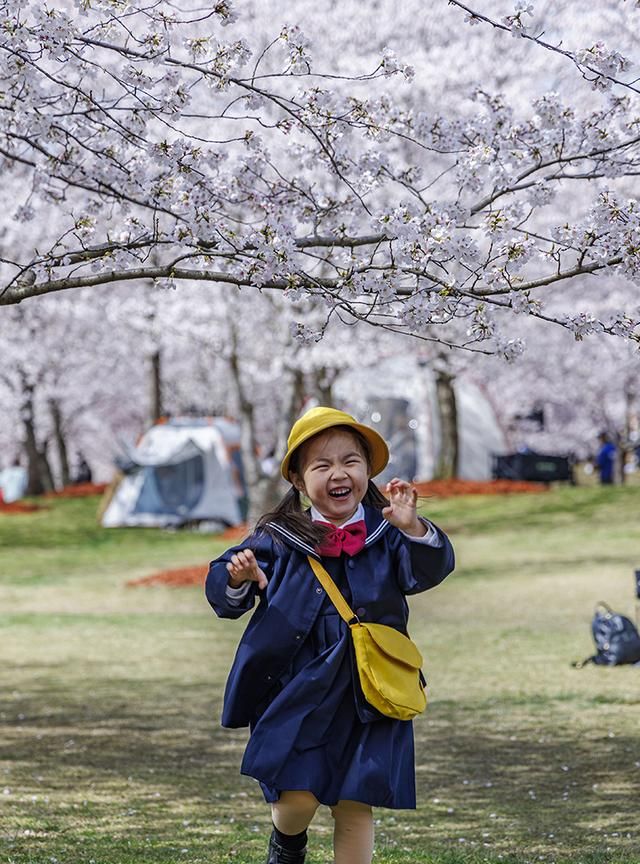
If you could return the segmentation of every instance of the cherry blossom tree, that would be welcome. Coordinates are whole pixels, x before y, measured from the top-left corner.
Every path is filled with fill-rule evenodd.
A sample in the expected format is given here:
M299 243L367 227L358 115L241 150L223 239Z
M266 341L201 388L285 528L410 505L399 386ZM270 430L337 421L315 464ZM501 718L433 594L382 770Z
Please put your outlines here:
M443 2L426 16L419 5L377 0L375 16L353 4L295 2L286 15L305 22L306 37L271 0L244 0L237 12L224 2L203 13L197 7L64 1L53 9L19 1L2 5L0 159L9 208L0 216L0 323L6 338L0 390L4 416L0 437L10 451L26 417L24 381L33 386L34 452L49 453L50 475L65 480L64 451L81 450L96 460L138 434L160 409L178 413L190 407L233 414L243 420L245 461L256 499L267 500L275 487L257 455L281 447L284 431L307 394L330 401L332 383L345 367L396 351L420 351L446 382L467 374L500 391L505 422L537 398L561 407L565 382L593 383L565 418L564 436L585 447L596 426L620 425L623 399L603 396L616 364L630 370L619 392L632 393L640 314L637 298L638 220L634 192L638 153L637 85L628 59L637 46L629 4L602 2L598 16L575 16L575 4L566 0L536 9L495 0L479 5ZM529 350L517 367L494 367L484 352L515 358L527 342ZM570 353L562 336L566 329L580 341ZM557 448L560 428L540 442ZM367 34L355 52L354 31ZM155 398L148 383L154 368Z
M585 341L575 341L564 331L558 329L546 333L542 350L529 350L514 366L498 362L495 358L483 358L482 363L461 373L480 381L487 392L505 429L509 431L510 445L514 450L525 445L544 452L574 453L579 460L592 456L597 448L597 440L599 432L606 432L633 464L632 455L640 440L638 425L640 414L640 356L632 344L618 344L600 335ZM521 321L517 332L531 344L536 341L530 321ZM528 420L537 412L540 423Z
M640 315L630 287L620 308L600 315L598 279L604 274L621 286L637 286L640 257L638 207L627 186L638 171L638 90L627 55L599 42L565 49L539 32L533 8L519 3L495 17L456 0L451 4L469 43L500 39L503 57L520 44L565 63L572 99L549 92L516 109L495 92L476 87L473 99L423 108L406 95L415 71L409 58L387 48L364 70L323 66L303 32L292 24L274 28L271 41L254 47L230 3L224 0L203 13L198 7L85 0L76 7L7 0L0 37L0 75L5 85L0 125L0 160L25 191L14 212L21 225L36 217L48 227L37 248L5 251L0 304L9 305L54 292L151 279L164 286L183 281L276 292L296 304L308 297L325 305L324 322L315 329L292 323L296 337L314 342L332 319L359 320L421 339L514 357L523 346L509 331L516 312L567 328L580 337L599 331L638 341ZM562 302L567 283L585 277L583 309L565 309Z
M138 435L145 416L140 413L144 381L139 374L135 343L122 333L115 339L107 307L109 298L98 292L92 295L44 297L38 302L3 309L2 324L2 365L0 369L0 403L2 410L0 441L4 461L22 456L28 469L30 493L38 493L69 482L81 453L93 464L111 465L112 453L118 449L118 437Z

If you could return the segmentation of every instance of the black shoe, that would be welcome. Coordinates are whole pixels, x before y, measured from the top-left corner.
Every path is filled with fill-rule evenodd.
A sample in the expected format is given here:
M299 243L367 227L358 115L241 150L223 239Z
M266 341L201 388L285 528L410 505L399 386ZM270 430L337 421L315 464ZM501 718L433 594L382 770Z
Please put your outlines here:
M268 855L266 864L304 864L306 856L306 847L299 851L293 851L285 849L274 840L274 833L272 833L269 844Z

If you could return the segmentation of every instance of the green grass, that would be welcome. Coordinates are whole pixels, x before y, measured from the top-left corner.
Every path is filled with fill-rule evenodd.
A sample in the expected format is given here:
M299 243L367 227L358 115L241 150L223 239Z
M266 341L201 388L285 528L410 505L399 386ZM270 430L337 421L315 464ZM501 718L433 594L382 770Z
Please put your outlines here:
M206 606L201 589L128 588L125 582L165 567L204 564L225 545L211 536L150 530L103 530L95 524L96 500L70 500L28 516L0 516L0 618L3 662L0 668L0 861L12 864L194 864L263 862L270 816L254 781L237 774L247 733L220 729L219 714L225 677L244 622L218 621ZM430 709L415 722L419 805L415 812L378 810L376 861L386 864L551 864L639 864L638 803L640 799L640 669L572 668L571 662L592 652L589 625L594 604L600 599L633 614L633 570L640 566L640 488L558 488L543 494L425 501L425 512L451 533L458 555L458 569L439 589L411 599L411 633L424 651L430 688ZM330 862L330 818L322 811L313 823L309 864Z

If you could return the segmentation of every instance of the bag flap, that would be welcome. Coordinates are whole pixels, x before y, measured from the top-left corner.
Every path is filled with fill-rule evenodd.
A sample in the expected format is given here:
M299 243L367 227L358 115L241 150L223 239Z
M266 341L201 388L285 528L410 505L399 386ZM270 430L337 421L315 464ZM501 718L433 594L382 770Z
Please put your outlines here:
M359 626L365 629L380 650L391 658L396 659L408 666L415 669L420 669L423 663L422 657L417 647L408 637L391 627L382 624L361 622L353 626L354 634Z

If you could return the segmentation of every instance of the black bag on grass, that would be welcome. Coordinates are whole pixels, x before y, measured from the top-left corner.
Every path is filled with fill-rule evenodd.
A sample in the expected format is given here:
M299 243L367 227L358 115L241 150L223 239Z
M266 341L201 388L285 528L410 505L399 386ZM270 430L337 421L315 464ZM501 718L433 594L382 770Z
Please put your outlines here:
M596 607L592 622L592 632L596 647L596 653L583 661L574 664L578 669L591 662L597 665L613 665L632 664L640 662L640 635L636 627L628 617L615 612L604 602L599 602Z

